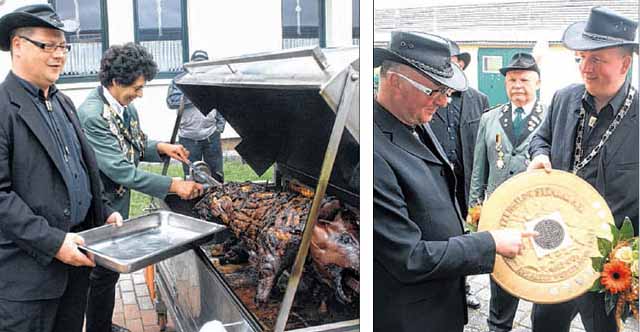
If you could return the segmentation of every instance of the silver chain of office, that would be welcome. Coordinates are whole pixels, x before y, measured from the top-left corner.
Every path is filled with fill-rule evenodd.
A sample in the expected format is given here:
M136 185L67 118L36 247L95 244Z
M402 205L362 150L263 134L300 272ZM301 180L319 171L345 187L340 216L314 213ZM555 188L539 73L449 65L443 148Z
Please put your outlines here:
M582 145L584 128L586 120L586 110L582 105L579 116L579 123L575 143L573 173L575 174L583 168L596 156L624 118L630 108L634 96L636 92L635 88L631 86L623 105L616 116L603 135L600 141L586 157L582 160L581 160L583 152Z

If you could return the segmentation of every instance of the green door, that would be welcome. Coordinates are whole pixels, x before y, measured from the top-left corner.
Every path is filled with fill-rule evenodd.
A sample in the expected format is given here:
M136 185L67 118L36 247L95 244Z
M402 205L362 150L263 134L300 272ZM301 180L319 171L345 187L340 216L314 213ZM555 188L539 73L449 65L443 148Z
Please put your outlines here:
M508 100L505 89L504 82L504 77L499 71L500 68L507 66L511 58L515 53L522 52L532 52L531 48L480 48L478 51L478 86L480 90L488 96L491 107L500 104L506 103Z

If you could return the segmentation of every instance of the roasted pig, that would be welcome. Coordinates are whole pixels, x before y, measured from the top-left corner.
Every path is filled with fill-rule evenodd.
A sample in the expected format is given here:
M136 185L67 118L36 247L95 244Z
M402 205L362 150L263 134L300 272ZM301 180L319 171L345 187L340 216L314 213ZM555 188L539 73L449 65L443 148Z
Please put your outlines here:
M198 214L205 219L222 221L232 231L248 254L249 263L256 268L258 273L258 283L255 298L256 303L265 303L281 274L292 266L302 235L312 202L310 197L293 192L283 192L269 191L263 186L247 182L245 183L226 183L223 189L208 193L195 207ZM351 303L352 297L347 293L358 293L359 256L358 223L358 211L344 206L336 199L326 199L321 206L311 242L310 260L318 279L335 290L337 298L344 303ZM225 259L234 263L243 256L237 250L238 245L232 243L226 247Z

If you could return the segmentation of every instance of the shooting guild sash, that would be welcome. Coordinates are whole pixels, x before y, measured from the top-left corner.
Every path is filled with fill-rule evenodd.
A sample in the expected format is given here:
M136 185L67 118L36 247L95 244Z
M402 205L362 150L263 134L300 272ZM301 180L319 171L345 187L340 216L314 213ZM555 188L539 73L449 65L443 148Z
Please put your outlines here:
M610 224L614 223L613 217L606 202L593 187L579 177L567 172L554 170L548 175L543 169L530 172L525 172L511 178L496 189L483 206L478 231L483 231L507 228L538 231L539 236L525 240L524 248L521 254L512 259L497 255L493 275L494 280L504 289L515 296L537 303L556 303L568 301L587 292L599 275L592 269L591 257L598 256L597 237L610 238Z

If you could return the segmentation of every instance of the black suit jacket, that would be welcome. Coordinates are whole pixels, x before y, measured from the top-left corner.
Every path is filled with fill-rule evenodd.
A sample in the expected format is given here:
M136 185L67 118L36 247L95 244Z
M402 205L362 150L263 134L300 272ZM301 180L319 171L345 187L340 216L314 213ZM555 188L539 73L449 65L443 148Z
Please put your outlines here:
M4 82L0 86L0 298L17 301L57 298L62 295L67 283L67 270L72 267L61 262L54 257L71 227L69 195L61 170L65 165L59 154L46 123L31 98L13 74L9 73ZM93 151L87 142L80 128L73 104L68 97L59 92L56 97L61 98L66 110L73 110L66 115L71 119L80 143L84 160L90 180L93 199L83 227L89 228L103 224L111 211L102 200L101 185Z
M454 174L439 144L427 126L425 138L429 148L415 138L407 128L392 115L374 101L374 194L373 198L374 222L374 331L388 331L453 332L462 330L467 318L464 283L464 275L487 273L492 271L495 258L495 245L491 235L485 232L464 235L461 215L454 196Z
M460 93L461 103L462 107L460 115L460 136L462 151L462 155L464 179L464 200L458 204L464 209L463 216L466 216L466 208L469 195L469 191L471 180L471 176L473 169L473 163L475 144L480 119L483 113L489 109L489 101L487 96L483 93L470 87L465 91ZM431 125L438 124L446 127L446 116L442 114L448 110L445 108L439 108L430 123Z
M639 155L638 92L636 92L631 107L625 117L598 154L591 162L598 165L596 190L603 196L612 211L617 227L621 226L625 216L631 217L634 227L635 235L638 235L638 206L639 192L638 188L639 174ZM548 155L553 168L567 171L572 168L574 145L576 135L581 104L585 89L584 84L574 84L556 92L548 109L547 116L536 135L532 139L529 150L532 157L542 154ZM592 151L585 151L584 156Z

